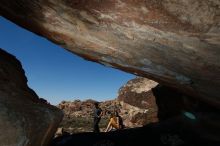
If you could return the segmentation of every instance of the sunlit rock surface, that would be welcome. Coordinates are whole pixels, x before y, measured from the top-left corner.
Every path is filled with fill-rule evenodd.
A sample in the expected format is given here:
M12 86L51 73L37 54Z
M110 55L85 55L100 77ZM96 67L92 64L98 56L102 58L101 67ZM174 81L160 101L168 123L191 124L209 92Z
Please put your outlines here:
M0 49L0 133L0 146L45 146L49 143L53 136L62 118L62 112L57 108L39 99L35 92L27 86L27 80L24 74L25 74L19 61L13 56Z
M68 50L87 59L128 72L153 79L163 84L174 87L183 92L189 94L215 106L219 108L220 102L220 80L219 76L220 72L220 0L30 0L0 0L0 14L4 17L27 29L45 37L57 44L61 45Z
M151 88L157 87L158 83L148 79L147 78L137 77L137 78L130 80L124 85L119 89L117 98L120 102L122 106L121 107L121 112L127 114L123 114L124 120L125 125L130 128L133 127L138 126L142 126L151 123L158 122L158 116L157 118L158 108L156 104L156 100Z

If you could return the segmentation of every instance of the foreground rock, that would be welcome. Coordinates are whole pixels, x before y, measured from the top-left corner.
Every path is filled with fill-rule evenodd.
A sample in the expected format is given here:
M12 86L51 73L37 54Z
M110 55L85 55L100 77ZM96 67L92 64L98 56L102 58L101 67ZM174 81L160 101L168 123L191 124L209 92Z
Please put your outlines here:
M27 86L27 80L24 74L25 74L19 61L13 56L7 53L0 49L0 132L1 130L0 139L0 146L45 146L49 144L62 118L62 112L57 108L53 106L48 104L45 100L39 99L35 92Z
M0 14L6 18L38 34L43 36L60 45L72 52L81 56L89 60L95 61L105 65L114 67L124 71L140 75L157 81L168 86L174 87L183 92L198 98L219 108L220 102L220 82L219 78L220 70L220 8L220 0L140 0L136 1L132 0L51 0L21 0L0 0Z
M204 139L195 134L193 130L188 128L187 126L192 124L186 117L182 116L173 119L167 123L166 122L158 124L153 124L145 126L140 128L128 129L124 130L105 133L93 133L91 132L76 134L62 136L55 139L50 146L124 146L122 145L131 146L144 146L148 145L157 146L193 146L202 145L215 146L219 146L219 142L215 141L211 141L206 139Z

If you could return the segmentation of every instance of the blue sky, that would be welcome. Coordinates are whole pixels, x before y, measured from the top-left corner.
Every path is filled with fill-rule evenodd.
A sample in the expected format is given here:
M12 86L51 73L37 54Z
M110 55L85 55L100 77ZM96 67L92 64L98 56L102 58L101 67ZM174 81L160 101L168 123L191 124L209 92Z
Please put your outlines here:
M71 100L79 99L83 100L88 99L94 99L100 101L102 101L116 98L117 94L119 88L129 80L134 78L136 76L121 71L98 64L93 62L87 61L63 49L59 46L52 43L46 39L41 37L22 28L1 17L0 18L0 48L1 48L15 56L20 60L25 71L25 73L28 79L28 83L29 87L33 89L38 95L40 97L47 99L50 103L55 105L64 100L73 101Z

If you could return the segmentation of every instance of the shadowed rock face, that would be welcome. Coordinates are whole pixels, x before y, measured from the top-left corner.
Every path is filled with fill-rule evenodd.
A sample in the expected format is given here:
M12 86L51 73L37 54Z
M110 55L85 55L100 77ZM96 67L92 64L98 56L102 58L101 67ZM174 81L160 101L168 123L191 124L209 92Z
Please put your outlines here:
M49 143L52 138L54 133L60 122L62 118L62 112L56 107L52 106L45 102L41 102L42 100L36 95L34 91L27 86L27 80L25 76L21 65L19 61L17 61L15 57L7 53L0 49L0 129L1 133L0 138L0 146L45 146Z
M138 0L38 0L0 0L0 14L6 18L22 26L27 29L45 37L70 51L83 57L88 60L94 61L128 72L153 79L163 84L174 87L185 93L196 97L218 107L220 103L220 77L219 79L220 70L220 4L219 0Z

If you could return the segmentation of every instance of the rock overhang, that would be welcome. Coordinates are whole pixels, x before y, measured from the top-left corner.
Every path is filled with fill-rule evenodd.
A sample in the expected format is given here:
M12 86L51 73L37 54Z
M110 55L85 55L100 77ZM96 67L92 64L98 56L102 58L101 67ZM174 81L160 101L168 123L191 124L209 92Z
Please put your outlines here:
M163 1L159 0L142 0L138 1L128 0L110 0L104 1L90 0L76 0L72 1L66 0L47 0L41 1L35 0L31 1L25 0L21 1L15 0L2 0L0 3L0 14L15 23L48 39L74 53L88 60L93 61L128 72L152 79L166 85L174 87L179 90L205 101L217 107L220 103L219 95L220 83L219 77L220 69L220 42L220 31L219 10L220 4L218 0L209 0L205 1L193 0L182 1L168 0Z

